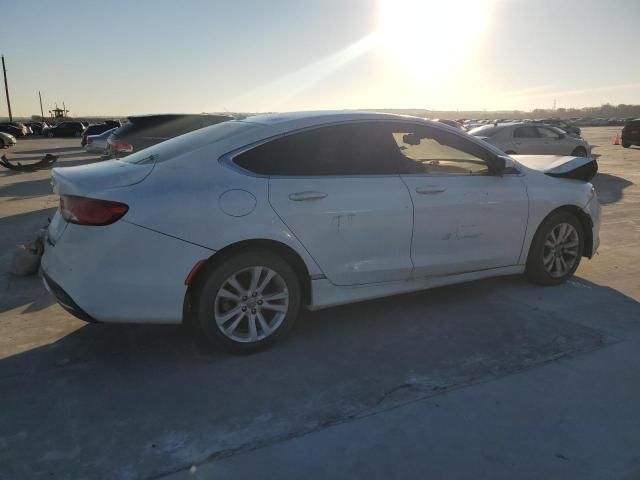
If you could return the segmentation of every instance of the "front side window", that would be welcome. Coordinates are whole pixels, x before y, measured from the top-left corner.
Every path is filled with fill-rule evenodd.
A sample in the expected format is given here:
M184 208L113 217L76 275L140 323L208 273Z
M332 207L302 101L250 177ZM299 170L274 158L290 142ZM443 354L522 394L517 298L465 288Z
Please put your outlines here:
M291 176L331 176L354 175L380 175L397 174L397 149L391 135L385 132L384 124L372 122L335 125L318 128L278 138L236 156L234 162L246 170L262 175Z
M550 138L557 139L559 136L559 134L550 128L538 127L537 129L539 133L539 136L543 138Z
M522 127L515 128L514 133L514 138L539 138L539 136L537 128L532 126L526 126Z
M481 175L489 173L487 161L491 154L478 145L450 132L442 131L418 125L396 124L391 126L392 130L392 135L401 156L402 173L446 175L458 174L463 175Z

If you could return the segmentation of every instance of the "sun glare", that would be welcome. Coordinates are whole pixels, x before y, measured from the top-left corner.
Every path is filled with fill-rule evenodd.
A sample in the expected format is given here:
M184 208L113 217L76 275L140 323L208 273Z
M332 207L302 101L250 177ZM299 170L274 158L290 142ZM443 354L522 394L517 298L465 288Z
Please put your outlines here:
M402 67L408 73L421 78L446 75L466 61L473 50L473 42L478 42L487 25L493 0L380 0L378 12L378 31L379 40L392 60Z

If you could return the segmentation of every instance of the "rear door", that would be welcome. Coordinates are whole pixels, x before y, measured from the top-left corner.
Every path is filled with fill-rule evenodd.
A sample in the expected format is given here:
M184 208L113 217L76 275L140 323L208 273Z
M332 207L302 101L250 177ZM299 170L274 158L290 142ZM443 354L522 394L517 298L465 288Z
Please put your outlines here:
M406 187L398 175L380 135L380 127L375 122L327 126L289 135L256 148L234 159L240 166L259 174L269 175L269 201L277 214L313 257L331 282L337 285L351 285L404 280L408 278L412 269L410 255L413 215L411 199Z

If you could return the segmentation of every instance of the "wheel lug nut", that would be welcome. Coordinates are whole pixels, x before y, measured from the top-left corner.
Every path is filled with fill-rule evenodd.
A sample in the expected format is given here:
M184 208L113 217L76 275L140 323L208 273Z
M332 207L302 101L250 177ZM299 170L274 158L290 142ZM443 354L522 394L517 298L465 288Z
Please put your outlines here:
M263 301L262 300L258 300L257 303L258 305L262 305L263 303Z
M242 296L242 300L245 301L246 301L248 297L246 296Z
M240 309L244 312L248 309L246 308L248 307L244 306Z
M256 309L252 309L251 312L251 313L255 314L256 313Z
M257 296L257 292L253 292L252 295L252 297L256 297Z

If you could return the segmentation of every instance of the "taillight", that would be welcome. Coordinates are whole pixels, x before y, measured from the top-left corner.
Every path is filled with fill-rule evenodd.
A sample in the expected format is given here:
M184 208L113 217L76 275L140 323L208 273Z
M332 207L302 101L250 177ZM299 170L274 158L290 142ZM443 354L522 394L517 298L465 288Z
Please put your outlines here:
M102 226L114 223L126 214L129 208L126 204L111 201L68 195L62 195L60 198L60 211L63 218L68 222L83 225Z
M116 139L109 139L108 141L117 152L129 153L133 152L133 147L132 145L120 140Z

